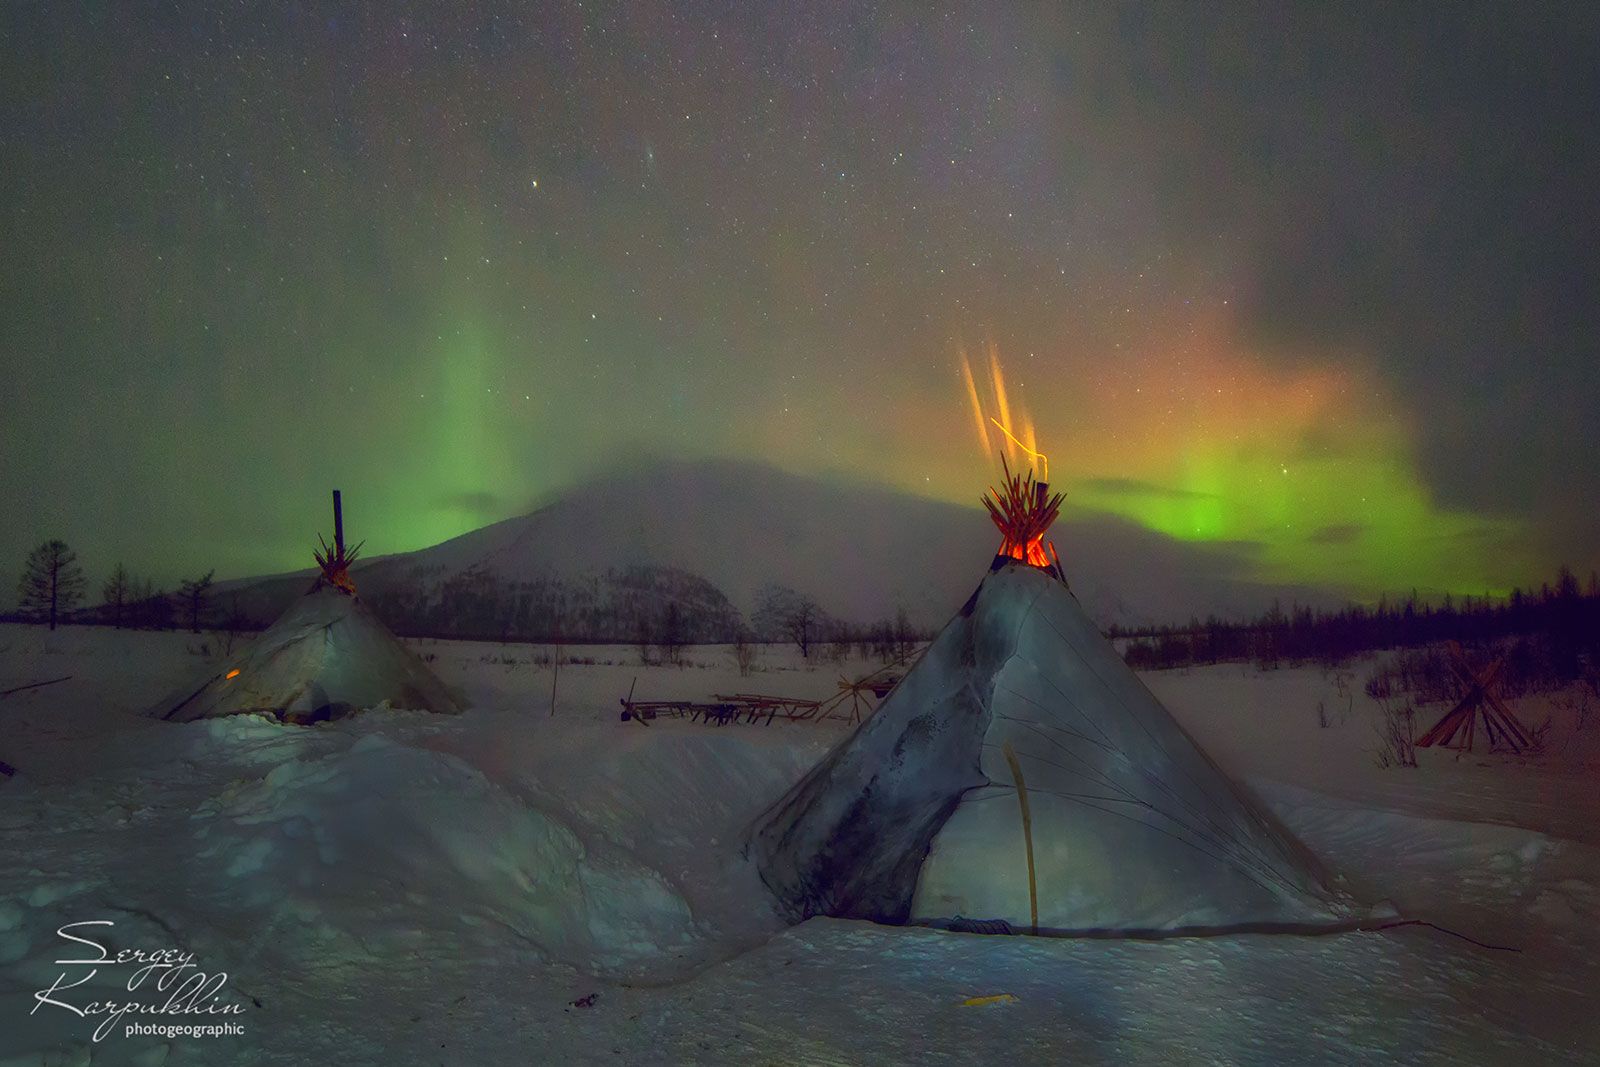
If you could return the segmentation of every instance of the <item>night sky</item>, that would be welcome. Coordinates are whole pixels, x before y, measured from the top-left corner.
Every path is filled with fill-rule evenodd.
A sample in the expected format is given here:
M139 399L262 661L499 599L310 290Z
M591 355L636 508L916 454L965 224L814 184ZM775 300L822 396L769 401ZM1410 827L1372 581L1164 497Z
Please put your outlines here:
M1600 4L1023 5L75 3L0 5L0 561L52 535L72 542L96 581L116 559L164 581L210 568L232 576L304 566L333 485L352 496L371 552L417 548L513 514L599 471L668 456L735 456L807 473L880 479L919 493L972 504L991 474L968 411L960 353L984 376L996 350L1012 404L1031 413L1068 512L1109 511L1179 539L1248 545L1260 577L1371 594L1414 587L1481 594L1600 564Z

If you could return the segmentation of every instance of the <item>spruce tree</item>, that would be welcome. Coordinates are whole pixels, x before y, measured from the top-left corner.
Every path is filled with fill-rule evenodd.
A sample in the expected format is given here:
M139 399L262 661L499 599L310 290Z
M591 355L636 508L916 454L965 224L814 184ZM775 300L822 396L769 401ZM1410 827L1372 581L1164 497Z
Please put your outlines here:
M77 563L75 555L65 543L59 540L51 540L40 545L29 555L18 589L19 607L23 613L48 622L49 628L55 630L59 617L71 611L81 601L84 584L83 572Z

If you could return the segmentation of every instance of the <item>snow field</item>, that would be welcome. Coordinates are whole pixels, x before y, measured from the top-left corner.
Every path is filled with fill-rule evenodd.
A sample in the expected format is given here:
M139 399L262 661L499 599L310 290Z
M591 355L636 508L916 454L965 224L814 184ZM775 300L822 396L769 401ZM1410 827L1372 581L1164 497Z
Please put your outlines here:
M1372 708L1358 689L1346 722L1319 729L1314 704L1333 697L1331 678L1313 668L1260 675L1231 666L1144 676L1189 732L1325 862L1371 898L1517 952L1492 951L1423 927L1317 937L1252 936L1156 941L1002 939L818 919L786 930L737 848L740 831L844 734L843 726L712 727L618 722L619 696L690 698L739 689L819 697L871 665L807 666L769 649L756 676L740 679L724 650L691 649L691 668L637 668L631 648L567 650L612 664L562 666L555 716L549 714L550 671L527 661L546 649L436 641L414 646L477 706L460 717L386 711L307 729L242 718L177 725L130 716L194 667L193 635L0 627L0 683L73 673L74 681L0 703L0 756L21 771L0 789L0 1064L631 1063L1592 1062L1600 1049L1593 1013L1600 902L1591 739L1555 728L1553 751L1530 762L1426 752L1419 771L1379 770L1370 760ZM54 980L63 923L114 919L117 947L181 946L228 979L244 1009L242 1038L87 1038L91 1026L63 1011L29 1014L34 992ZM968 1007L970 997L1014 996Z

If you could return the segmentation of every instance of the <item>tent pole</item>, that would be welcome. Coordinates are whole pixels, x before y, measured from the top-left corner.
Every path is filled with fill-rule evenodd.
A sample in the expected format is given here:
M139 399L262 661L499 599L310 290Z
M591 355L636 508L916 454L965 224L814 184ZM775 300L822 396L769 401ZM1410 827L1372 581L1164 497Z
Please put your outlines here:
M1017 790L1023 831L1025 840L1030 906L1031 930L1033 935L1038 935L1038 912L1034 853L1031 832L1031 815L1026 788L1020 763L1010 742L1006 741L1003 747L1003 753L1009 765Z
M344 555L344 543L342 517L342 503L340 490L335 489L332 491L334 519L334 545L337 556L342 559Z

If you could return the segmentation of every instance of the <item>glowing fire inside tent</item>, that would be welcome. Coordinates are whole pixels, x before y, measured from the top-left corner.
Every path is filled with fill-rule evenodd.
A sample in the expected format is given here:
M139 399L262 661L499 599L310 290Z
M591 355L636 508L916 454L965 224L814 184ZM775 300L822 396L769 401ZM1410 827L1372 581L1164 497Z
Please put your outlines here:
M1064 494L1049 495L1047 482L1035 481L1031 470L1025 477L1013 474L1002 455L1003 490L992 488L981 499L1003 538L997 557L997 564L1010 560L1018 560L1061 576L1059 561L1052 542L1047 555L1044 534L1057 517Z

